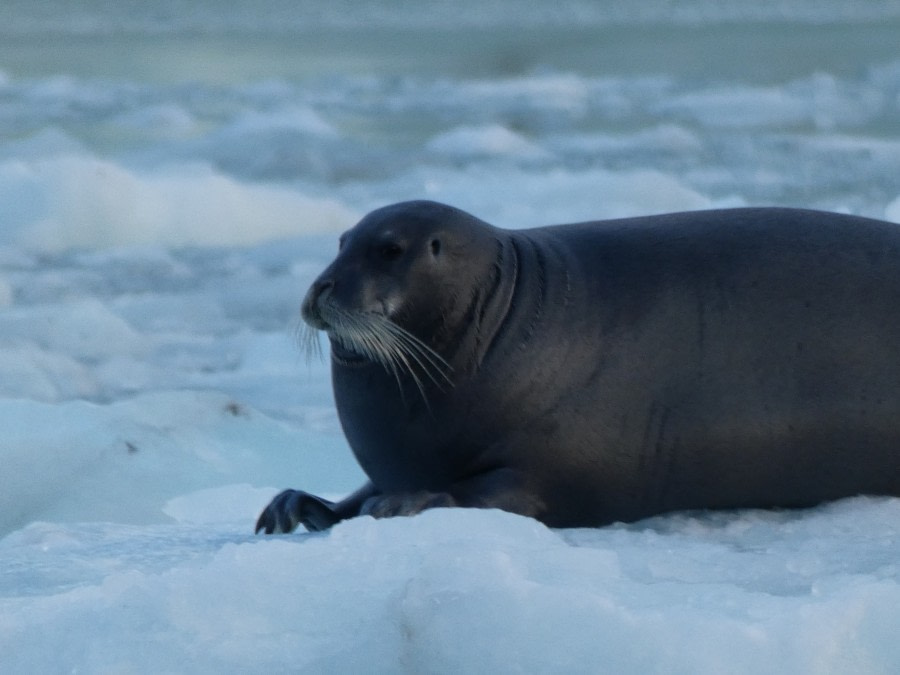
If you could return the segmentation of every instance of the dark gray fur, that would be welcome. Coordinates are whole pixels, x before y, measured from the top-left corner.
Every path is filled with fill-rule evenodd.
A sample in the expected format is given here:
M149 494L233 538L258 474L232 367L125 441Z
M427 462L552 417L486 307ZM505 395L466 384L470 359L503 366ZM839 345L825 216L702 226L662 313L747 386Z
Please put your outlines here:
M374 211L346 234L340 254L312 286L303 307L306 320L326 329L319 310L324 303L385 314L433 348L449 364L452 386L419 372L422 392L407 372L396 374L332 341L332 376L338 412L350 446L371 482L337 505L292 489L279 495L260 516L256 531L290 531L300 523L315 531L357 514L408 515L433 506L494 507L530 516L554 527L597 526L676 510L806 506L859 494L900 495L900 225L811 210L760 208L692 212L511 231L497 229L457 209L432 202L407 202Z

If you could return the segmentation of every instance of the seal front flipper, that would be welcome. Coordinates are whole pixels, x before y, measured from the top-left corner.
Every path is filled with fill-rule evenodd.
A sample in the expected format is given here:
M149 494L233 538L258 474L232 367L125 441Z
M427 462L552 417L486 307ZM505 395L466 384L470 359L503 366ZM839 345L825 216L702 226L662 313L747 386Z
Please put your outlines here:
M543 520L547 508L541 493L521 471L507 467L500 467L484 471L453 485L452 492L459 506L474 508L494 508L525 516Z
M287 489L278 494L263 511L258 518L255 529L256 534L263 530L267 534L292 532L301 522L309 531L317 531L329 528L340 519L335 512L334 503L298 490Z
M410 516L415 515L427 509L445 507L459 506L458 502L448 493L437 493L425 491L407 493L398 493L374 496L366 500L361 507L360 515L369 515L376 518L382 518L400 516Z
M292 532L301 523L308 531L319 531L327 529L339 521L359 515L362 503L377 492L372 483L368 483L337 504L303 491L288 489L279 493L261 513L256 523L255 532L263 531L267 534Z
M376 518L415 515L427 509L447 507L482 508L495 508L526 516L539 518L544 510L543 502L536 496L534 491L524 487L514 470L502 468L484 472L453 484L447 492L437 492L421 491L370 496L362 505L359 515L370 515Z

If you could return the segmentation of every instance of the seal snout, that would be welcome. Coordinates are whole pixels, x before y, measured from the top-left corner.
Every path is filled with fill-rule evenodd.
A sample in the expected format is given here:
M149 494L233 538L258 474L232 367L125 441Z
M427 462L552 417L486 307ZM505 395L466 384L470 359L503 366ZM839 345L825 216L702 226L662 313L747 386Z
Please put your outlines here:
M301 310L301 315L304 321L315 329L322 330L328 330L330 326L328 322L324 319L322 312L322 304L330 295L334 286L334 282L330 279L325 279L319 278L312 285L308 291L302 303Z

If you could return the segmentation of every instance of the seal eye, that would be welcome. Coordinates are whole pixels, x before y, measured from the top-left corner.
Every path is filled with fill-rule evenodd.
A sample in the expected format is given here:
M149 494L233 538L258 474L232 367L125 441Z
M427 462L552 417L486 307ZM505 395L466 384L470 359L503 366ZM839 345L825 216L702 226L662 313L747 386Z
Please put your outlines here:
M403 254L403 247L396 243L392 242L388 242L381 245L379 249L379 254L381 258L387 261L392 261L397 259Z
M440 254L441 248L441 243L439 239L433 239L430 244L432 256L436 257Z

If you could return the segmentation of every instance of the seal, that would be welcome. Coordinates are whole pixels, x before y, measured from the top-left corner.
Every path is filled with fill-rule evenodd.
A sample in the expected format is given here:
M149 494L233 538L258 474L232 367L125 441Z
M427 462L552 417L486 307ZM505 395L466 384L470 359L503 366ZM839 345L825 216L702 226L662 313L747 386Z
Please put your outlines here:
M417 200L375 210L342 236L338 256L313 283L301 306L306 324L329 335L336 410L350 446L370 482L337 504L296 489L280 493L260 515L256 532L289 532L299 524L316 531L355 515L410 515L435 506L498 508L533 517L553 527L601 526L676 510L803 507L857 494L900 495L900 225L865 218L799 209L755 208L702 211L515 230L501 230L451 206Z

